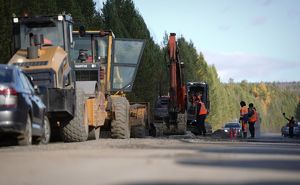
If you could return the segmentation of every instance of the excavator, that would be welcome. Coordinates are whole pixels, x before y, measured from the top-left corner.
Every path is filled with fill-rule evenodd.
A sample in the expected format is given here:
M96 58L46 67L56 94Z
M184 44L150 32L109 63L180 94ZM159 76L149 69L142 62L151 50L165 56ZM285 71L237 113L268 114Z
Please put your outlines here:
M169 37L167 51L167 55L169 71L169 91L167 96L162 96L161 92L155 103L154 108L154 123L156 131L156 136L169 135L180 135L185 134L187 130L191 131L195 134L198 130L197 127L193 124L196 118L197 113L196 108L193 97L196 95L201 95L202 99L202 102L204 102L208 110L210 106L209 95L209 91L208 84L204 82L187 82L185 85L184 78L184 63L180 59L180 55L175 33L171 33Z
M176 37L176 33L170 33L169 39L168 41L167 56L169 71L169 79L170 77L169 85L169 89L168 96L160 96L158 97L154 106L154 123L156 130L156 135L159 136L163 135L184 134L186 133L186 124L187 120L186 107L186 87L184 81L184 73L183 69L184 67L184 63L180 61L179 49L177 44Z

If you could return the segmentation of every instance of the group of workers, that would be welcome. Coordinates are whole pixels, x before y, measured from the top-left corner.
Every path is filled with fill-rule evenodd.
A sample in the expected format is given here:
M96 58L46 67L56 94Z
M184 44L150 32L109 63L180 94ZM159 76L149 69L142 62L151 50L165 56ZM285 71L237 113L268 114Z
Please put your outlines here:
M259 120L258 112L257 111L253 104L254 103L249 103L248 107L246 106L246 102L241 100L240 104L241 108L240 109L240 122L242 125L243 138L247 138L247 134L248 124L249 126L250 138L255 138L255 125ZM202 98L200 94L193 96L193 105L196 106L196 120L198 127L199 131L199 135L203 135L204 136L206 135L205 120L208 113L208 111L206 108L205 104L203 103L201 98ZM285 115L285 113L283 113L284 118L288 120L290 122L288 123L289 129L289 136L293 138L293 127L295 123L294 117L288 118Z
M241 107L240 112L240 122L242 123L242 127L243 137L247 139L247 127L249 124L249 130L251 135L251 139L255 137L255 124L258 120L258 114L255 107L254 106L251 102L247 108L245 101L241 101L240 104ZM202 101L202 97L200 94L193 96L193 103L196 107L196 120L198 127L199 131L199 135L203 135L204 136L206 135L205 120L208 113L208 109L207 111L205 104Z
M241 101L240 104L241 107L240 112L240 121L242 125L243 138L247 138L247 128L249 124L249 129L251 136L251 138L254 138L255 136L255 124L258 120L258 114L255 107L254 107L253 103L249 103L248 107L247 107L245 102L243 101Z

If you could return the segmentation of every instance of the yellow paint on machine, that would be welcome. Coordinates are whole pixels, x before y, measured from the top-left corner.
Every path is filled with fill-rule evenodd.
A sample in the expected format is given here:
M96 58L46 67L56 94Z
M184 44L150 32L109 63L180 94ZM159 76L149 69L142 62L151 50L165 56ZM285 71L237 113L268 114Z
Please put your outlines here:
M87 99L85 103L85 105L86 111L85 111L87 115L87 124L90 126L95 126L94 114L94 110L95 98L89 98L91 99Z
M101 93L99 93L97 97L90 98L85 101L85 107L84 120L84 124L87 124L94 127L103 126L108 115L105 109L105 103L106 103L104 95Z

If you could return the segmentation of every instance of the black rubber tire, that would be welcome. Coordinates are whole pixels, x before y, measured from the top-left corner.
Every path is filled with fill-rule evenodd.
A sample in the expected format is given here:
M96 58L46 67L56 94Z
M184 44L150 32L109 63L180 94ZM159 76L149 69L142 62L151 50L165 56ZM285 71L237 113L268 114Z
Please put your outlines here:
M145 138L146 136L146 130L145 126L141 125L137 125L139 126L132 126L131 129L131 137L134 138Z
M88 140L98 140L100 136L100 127L94 128L96 127L89 126Z
M115 97L113 98L112 99L112 105L114 108L115 119L112 120L111 125L111 137L117 139L126 139L130 138L130 134L129 115L129 105L130 107L128 100L124 97Z
M18 144L24 146L31 145L32 143L32 127L31 118L29 114L27 116L26 126L25 124L25 129L24 133L19 136L18 137Z
M47 116L44 116L44 120L43 131L43 136L42 136L39 144L48 144L50 140L51 133L51 129L49 120Z
M67 122L62 122L60 126L62 140L65 142L82 142L87 140L88 136L88 125L84 125L83 121L84 101L84 96L83 92L78 89L76 89L76 99L75 97L76 103L75 112L75 116L71 121Z
M48 144L50 140L51 134L51 129L49 120L47 116L44 116L43 132L43 135L38 137L33 140L33 143L36 144Z

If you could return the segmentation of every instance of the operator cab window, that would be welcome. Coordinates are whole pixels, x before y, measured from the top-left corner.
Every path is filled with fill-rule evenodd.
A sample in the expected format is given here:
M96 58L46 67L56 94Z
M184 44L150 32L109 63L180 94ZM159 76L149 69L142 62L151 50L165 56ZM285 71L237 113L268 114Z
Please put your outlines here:
M52 22L48 24L37 25L32 23L22 24L20 26L20 36L21 48L24 49L31 45L31 37L34 36L39 38L39 39L43 38L42 44L43 42L43 46L59 46L64 47L63 39L63 34L62 27L60 26L56 26L56 22Z
M92 46L91 42L91 38L89 37L79 37L78 35L78 38L76 38L75 46L74 47L71 51L71 59L76 62L79 63L93 63Z

